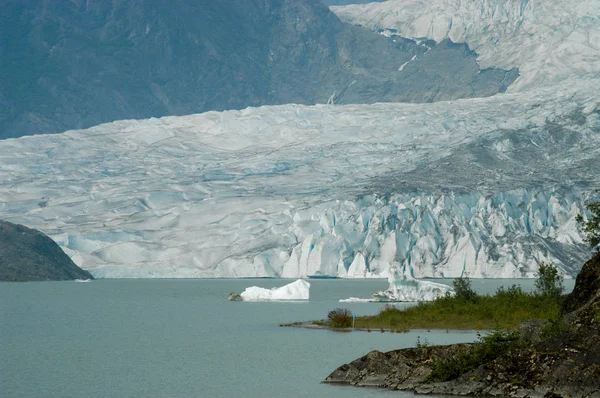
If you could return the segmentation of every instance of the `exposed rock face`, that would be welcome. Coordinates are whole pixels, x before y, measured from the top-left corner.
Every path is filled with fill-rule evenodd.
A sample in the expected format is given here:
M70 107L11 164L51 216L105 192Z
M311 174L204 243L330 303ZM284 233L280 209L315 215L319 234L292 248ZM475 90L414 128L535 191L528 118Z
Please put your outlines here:
M458 98L488 96L505 90L517 77L518 72L493 69L480 70L474 53L465 46L447 42L422 44L398 37L385 37L361 27L343 23L323 4L315 0L152 1L128 0L93 2L78 0L59 2L44 0L8 0L3 2L0 25L0 138L5 138L83 128L114 120L190 114L213 110L236 109L270 104L299 103L370 103L386 101L424 102Z
M228 295L228 300L231 301L243 301L243 299L238 293L232 292Z
M54 241L44 234L36 230L25 227L21 225L0 221L0 281L33 281L56 280L94 279L90 273L78 267L62 250Z
M323 3L329 6L334 5L340 5L357 4L361 4L373 2L381 2L386 0L321 0Z
M577 279L575 289L565 300L562 319L563 331L537 341L535 337L530 346L511 351L480 367L448 382L428 384L427 379L436 361L442 360L463 350L472 349L472 345L456 345L406 349L382 353L374 351L334 371L324 382L379 387L402 390L411 390L418 393L481 396L550 397L600 397L600 254L596 254L583 268ZM528 338L539 336L540 322L529 322L520 329Z
M375 350L349 364L341 366L328 376L324 381L330 383L349 384L362 387L383 387L398 390L413 390L422 384L432 371L434 362L440 360L447 360L460 353L472 349L472 344L456 344L456 345L413 348L392 351L385 353Z

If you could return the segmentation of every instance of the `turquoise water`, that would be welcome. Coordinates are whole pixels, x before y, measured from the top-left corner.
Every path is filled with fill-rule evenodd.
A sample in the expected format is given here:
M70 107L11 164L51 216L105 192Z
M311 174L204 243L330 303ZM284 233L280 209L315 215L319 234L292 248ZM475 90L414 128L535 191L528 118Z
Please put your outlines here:
M252 303L227 301L228 293L253 285L268 287L281 286L288 280L100 280L87 283L65 282L0 283L0 397L228 397L240 395L247 397L315 397L412 396L403 393L319 384L335 368L375 349L386 351L415 345L418 338L431 344L471 341L476 338L475 332L413 331L408 333L354 332L348 333L279 327L280 323L325 318L329 310L342 306L360 314L376 313L383 305L370 303L338 303L339 299L351 296L368 297L372 292L385 288L387 283L381 280L311 280L311 300L307 302L272 302ZM474 288L482 292L491 292L501 285L507 286L516 281L474 280ZM517 281L530 290L534 281Z

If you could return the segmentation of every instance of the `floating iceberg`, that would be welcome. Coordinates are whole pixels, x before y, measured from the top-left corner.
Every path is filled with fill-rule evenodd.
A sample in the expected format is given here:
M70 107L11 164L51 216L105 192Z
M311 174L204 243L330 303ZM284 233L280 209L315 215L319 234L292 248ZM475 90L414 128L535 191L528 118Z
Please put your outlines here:
M309 294L310 284L304 280L300 279L281 287L269 289L254 286L246 288L240 295L243 301L258 301L281 300L309 300Z
M455 294L452 288L443 284L415 279L405 268L400 272L397 267L391 267L388 279L389 283L389 288L385 290L374 293L373 298L367 299L363 299L352 297L345 299L339 301L341 302L406 302L431 301L449 294Z

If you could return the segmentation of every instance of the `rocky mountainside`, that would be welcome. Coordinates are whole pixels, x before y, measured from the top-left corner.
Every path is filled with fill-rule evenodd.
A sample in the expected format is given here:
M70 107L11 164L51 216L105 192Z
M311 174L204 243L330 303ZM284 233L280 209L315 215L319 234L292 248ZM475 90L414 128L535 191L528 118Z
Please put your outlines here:
M517 70L479 69L475 54L465 46L446 41L437 45L430 41L422 43L397 37L386 37L361 27L343 23L323 4L316 0L149 1L117 0L109 2L28 0L3 1L0 22L0 138L18 137L23 135L61 132L121 119L134 119L286 103L369 103L385 101L425 102L457 98L489 96L505 90L518 75Z
M531 344L508 352L485 364L450 381L430 384L427 380L435 364L459 353L474 349L470 344L411 348L384 353L374 351L361 358L340 367L326 378L325 382L415 391L419 393L479 396L564 398L569 397L600 397L600 253L597 254L585 264L577 278L575 288L564 300L562 318L556 323L561 326L553 333L546 333L544 338L539 338L542 322L531 322L521 328L521 336L531 339Z
M321 0L323 3L329 6L334 5L341 5L358 4L362 4L374 2L381 2L386 0Z
M34 281L57 280L92 279L91 274L75 265L71 260L54 241L41 232L21 225L0 221L0 281Z

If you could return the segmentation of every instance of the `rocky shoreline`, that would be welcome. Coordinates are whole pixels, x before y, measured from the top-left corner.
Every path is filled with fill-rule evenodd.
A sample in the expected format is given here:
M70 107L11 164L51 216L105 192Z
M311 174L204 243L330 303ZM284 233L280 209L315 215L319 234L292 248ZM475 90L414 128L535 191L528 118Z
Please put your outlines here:
M341 365L322 382L351 385L361 387L374 387L410 391L421 394L441 394L466 396L572 398L600 398L600 253L597 254L585 264L578 276L574 290L564 299L563 310L557 330L540 338L540 331L548 328L547 322L529 321L519 327L520 338L527 341L520 348L509 351L453 380L442 382L430 382L429 377L436 365L451 358L474 349L476 343L411 348L385 352L373 351L349 364Z

